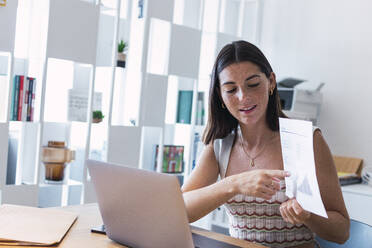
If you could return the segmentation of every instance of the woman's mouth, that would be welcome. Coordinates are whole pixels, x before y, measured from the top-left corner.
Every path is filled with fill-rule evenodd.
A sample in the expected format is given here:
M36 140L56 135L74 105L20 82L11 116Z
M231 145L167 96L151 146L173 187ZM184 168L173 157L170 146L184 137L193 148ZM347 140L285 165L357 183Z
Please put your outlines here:
M248 114L252 112L257 106L258 105L253 105L253 106L245 108L239 109L239 111L245 114Z

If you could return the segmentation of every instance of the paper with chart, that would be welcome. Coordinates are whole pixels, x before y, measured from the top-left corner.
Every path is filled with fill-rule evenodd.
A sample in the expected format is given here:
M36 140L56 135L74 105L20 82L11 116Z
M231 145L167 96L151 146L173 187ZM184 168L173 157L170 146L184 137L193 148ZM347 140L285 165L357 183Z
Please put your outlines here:
M323 217L328 218L324 205L322 201L316 175L313 145L313 130L312 123L308 121L296 120L285 118L279 118L280 130L280 135L282 150L282 154L284 166L284 170L289 171L292 176L285 178L286 188L286 195L290 198L295 197L303 209Z

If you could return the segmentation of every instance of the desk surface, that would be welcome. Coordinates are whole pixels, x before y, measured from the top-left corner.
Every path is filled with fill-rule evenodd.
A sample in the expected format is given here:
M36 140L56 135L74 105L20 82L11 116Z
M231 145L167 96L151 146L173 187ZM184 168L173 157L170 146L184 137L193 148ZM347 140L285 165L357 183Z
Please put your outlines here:
M91 233L90 229L91 227L101 225L102 221L97 204L87 204L85 205L80 205L64 207L63 209L69 211L75 212L79 214L78 218L73 225L58 247L66 247L70 248L79 247L79 248L84 247L110 248L117 247L123 248L125 247L115 242L110 240L106 235L101 234ZM228 243L234 245L242 247L251 248L263 248L264 246L259 245L255 244L245 241L233 238L225 235L207 231L201 230L192 230L192 232L209 237L210 238ZM13 246L0 246L3 247L15 247Z

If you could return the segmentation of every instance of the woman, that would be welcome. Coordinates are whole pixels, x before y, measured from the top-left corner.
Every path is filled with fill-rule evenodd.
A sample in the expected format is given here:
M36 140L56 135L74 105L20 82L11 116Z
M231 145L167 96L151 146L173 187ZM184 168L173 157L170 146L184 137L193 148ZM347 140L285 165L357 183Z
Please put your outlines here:
M187 211L190 222L194 222L223 204L229 217L230 234L234 237L251 241L270 247L316 247L314 239L315 234L324 239L343 244L349 237L349 217L344 203L331 153L319 129L314 129L314 152L317 176L322 198L328 215L328 219L318 216L303 209L295 199L288 199L285 195L284 180L289 174L283 170L278 117L285 117L281 110L277 90L275 75L269 63L263 54L256 46L244 41L237 41L225 46L220 52L214 65L209 98L209 120L202 140L207 145L202 154L198 165L182 188ZM218 175L222 179L217 181Z

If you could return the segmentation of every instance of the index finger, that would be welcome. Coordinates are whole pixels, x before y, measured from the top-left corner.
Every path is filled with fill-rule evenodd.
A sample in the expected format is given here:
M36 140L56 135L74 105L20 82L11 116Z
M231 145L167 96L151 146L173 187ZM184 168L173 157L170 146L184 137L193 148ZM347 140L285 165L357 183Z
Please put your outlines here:
M266 173L268 176L273 177L280 179L284 179L285 177L289 177L290 175L291 174L287 171L281 170L267 170Z

